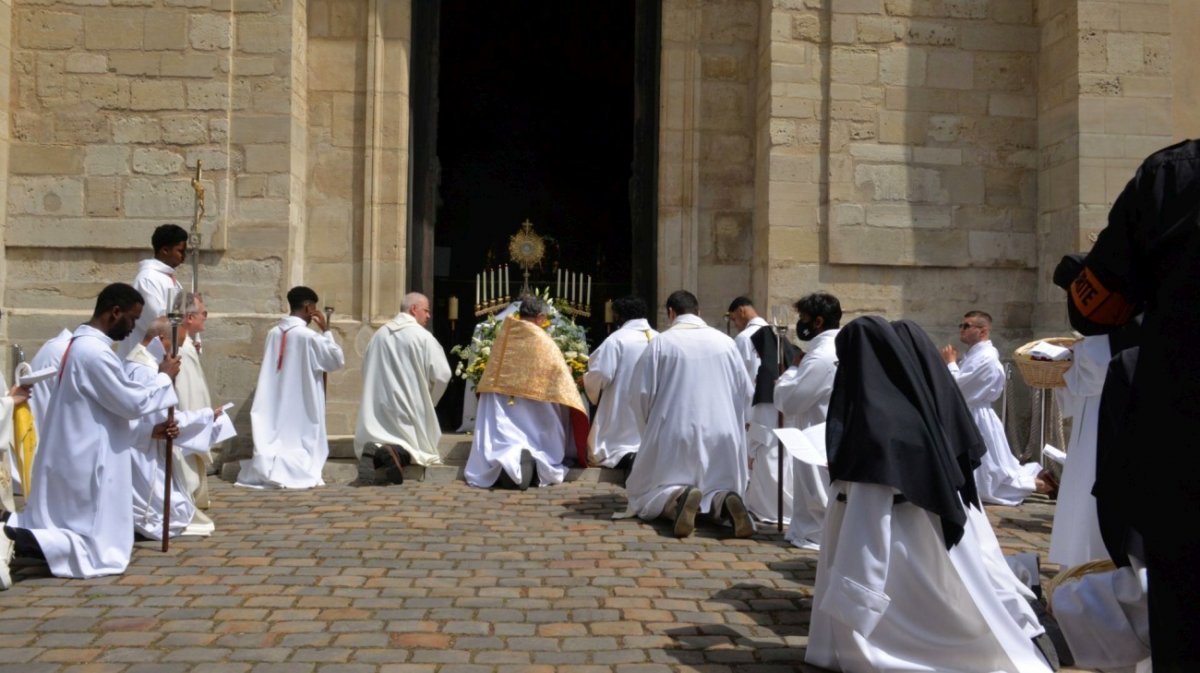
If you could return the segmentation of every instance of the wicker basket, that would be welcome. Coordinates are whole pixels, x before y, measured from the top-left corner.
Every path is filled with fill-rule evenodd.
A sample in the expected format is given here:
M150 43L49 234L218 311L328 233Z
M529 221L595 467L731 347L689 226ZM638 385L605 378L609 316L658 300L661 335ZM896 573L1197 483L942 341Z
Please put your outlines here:
M1053 615L1053 595L1056 589L1071 582L1077 581L1089 574L1114 571L1116 567L1113 561L1106 559L1092 561L1065 569L1043 584L1043 594L1045 598L1048 613Z
M1039 343L1043 342L1063 347L1069 347L1076 340L1069 337L1051 337L1032 341L1022 346L1014 352L1014 361L1027 385L1034 388L1047 389L1065 387L1063 376L1073 363L1069 360L1063 361L1051 361L1033 360L1027 353Z

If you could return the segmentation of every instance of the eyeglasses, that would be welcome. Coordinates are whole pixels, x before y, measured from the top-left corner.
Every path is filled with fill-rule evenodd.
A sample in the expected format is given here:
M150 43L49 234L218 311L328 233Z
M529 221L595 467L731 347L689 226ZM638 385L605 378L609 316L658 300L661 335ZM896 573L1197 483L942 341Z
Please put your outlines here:
M961 323L959 326L960 331L971 329L979 329L983 327L979 325L974 325L967 323Z

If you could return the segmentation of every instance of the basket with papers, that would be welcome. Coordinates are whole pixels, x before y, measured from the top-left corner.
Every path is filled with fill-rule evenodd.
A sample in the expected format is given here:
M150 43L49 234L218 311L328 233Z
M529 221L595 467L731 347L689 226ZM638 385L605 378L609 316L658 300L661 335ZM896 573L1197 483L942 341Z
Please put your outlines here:
M1072 364L1069 350L1064 355L1061 351L1068 348L1076 341L1072 337L1051 337L1032 341L1022 346L1014 351L1014 361L1026 384L1034 388L1045 389L1065 387L1063 376ZM1057 355L1042 355L1043 352L1052 353ZM1059 359L1049 359L1055 356Z

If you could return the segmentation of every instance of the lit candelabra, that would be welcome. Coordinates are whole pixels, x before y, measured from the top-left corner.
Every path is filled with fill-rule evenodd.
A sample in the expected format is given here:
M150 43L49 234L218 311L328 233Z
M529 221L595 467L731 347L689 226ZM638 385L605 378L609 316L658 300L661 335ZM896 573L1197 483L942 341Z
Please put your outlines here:
M558 270L555 297L566 304L562 310L575 316L591 317L591 289L592 277L588 274L561 269Z
M509 268L507 264L485 269L476 275L476 286L475 315L478 317L494 313L506 307L512 300L509 281L510 281Z

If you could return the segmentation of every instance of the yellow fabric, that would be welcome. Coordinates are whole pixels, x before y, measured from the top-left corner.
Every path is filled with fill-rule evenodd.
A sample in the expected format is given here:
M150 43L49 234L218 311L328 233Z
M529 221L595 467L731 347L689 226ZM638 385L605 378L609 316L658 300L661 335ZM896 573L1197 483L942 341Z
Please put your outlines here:
M32 490L32 472L37 440L33 419L29 404L25 402L16 406L13 413L13 445L17 466L20 471L21 483L24 496L27 502Z
M481 393L495 393L563 405L585 414L581 396L560 349L542 328L530 322L511 316L503 324L495 340L483 376L476 390Z

